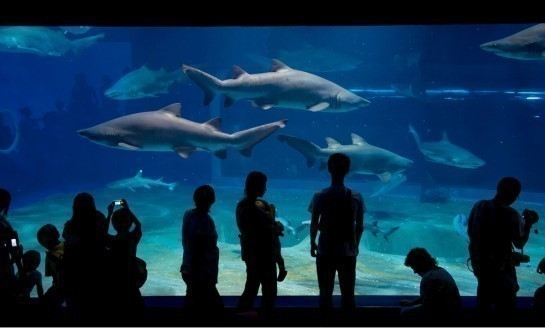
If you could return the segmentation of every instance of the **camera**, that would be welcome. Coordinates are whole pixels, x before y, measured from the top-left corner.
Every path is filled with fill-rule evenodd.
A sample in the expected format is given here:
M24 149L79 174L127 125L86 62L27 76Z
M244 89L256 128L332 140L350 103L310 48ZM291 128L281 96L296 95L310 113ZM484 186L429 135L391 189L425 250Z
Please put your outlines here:
M11 245L12 247L16 247L18 246L17 244L17 240L16 238L12 238L11 241Z
M115 205L117 206L122 205L123 201L121 200L115 200L114 202L114 206Z
M526 263L530 262L530 256L523 254L519 252L513 252L511 258L511 260L514 266L520 266L521 263Z

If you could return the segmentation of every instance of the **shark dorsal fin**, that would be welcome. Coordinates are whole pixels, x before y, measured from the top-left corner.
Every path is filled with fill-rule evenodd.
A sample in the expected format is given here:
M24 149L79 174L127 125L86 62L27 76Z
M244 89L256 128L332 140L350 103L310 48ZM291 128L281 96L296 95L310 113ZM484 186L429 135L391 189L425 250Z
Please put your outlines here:
M142 172L144 171L140 170L139 170L135 176L135 178L141 178L142 176Z
M172 104L167 106L159 110L159 111L163 111L176 116L177 117L181 117L180 111L181 109L181 104L179 103L174 103Z
M239 78L244 75L250 75L240 67L236 65L233 65L233 79L235 79Z
M448 137L446 131L443 131L442 133L442 137L440 141L441 142L448 143L450 142Z
M214 129L216 131L220 131L221 129L221 125L222 121L221 118L217 117L216 118L210 119L210 120L203 123L203 125L207 125Z
M292 69L286 65L282 62L276 59L272 59L272 63L271 72L279 72L284 71Z
M354 133L351 134L352 142L355 145L363 145L368 144L365 139L358 135Z
M341 144L333 138L327 137L325 138L328 145L327 149L336 149L342 146L341 145Z

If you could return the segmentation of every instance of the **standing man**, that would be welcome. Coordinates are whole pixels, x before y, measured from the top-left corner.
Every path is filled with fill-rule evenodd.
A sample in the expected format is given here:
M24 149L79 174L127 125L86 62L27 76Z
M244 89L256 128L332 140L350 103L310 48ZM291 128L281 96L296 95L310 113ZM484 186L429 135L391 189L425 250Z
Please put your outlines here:
M516 294L519 289L515 266L519 266L522 255L522 250L528 240L532 225L539 220L538 214L532 210L525 209L522 216L511 206L518 198L521 191L521 184L519 180L513 177L504 177L498 182L496 195L491 199L478 201L473 207L468 218L469 252L473 272L478 281L477 290L477 308L484 319L510 319L516 308ZM514 247L521 249L520 253L514 251Z
M330 186L315 193L308 208L311 213L310 238L311 256L316 258L316 265L319 290L319 297L320 307L324 314L329 313L333 307L332 295L334 289L335 275L337 272L341 294L341 308L345 310L351 310L355 308L355 292L356 262L359 251L359 245L363 230L365 204L360 193L344 186L344 179L350 169L350 159L347 155L340 153L333 153L328 160L328 170L331 176L331 182ZM318 243L315 242L319 230L320 231Z

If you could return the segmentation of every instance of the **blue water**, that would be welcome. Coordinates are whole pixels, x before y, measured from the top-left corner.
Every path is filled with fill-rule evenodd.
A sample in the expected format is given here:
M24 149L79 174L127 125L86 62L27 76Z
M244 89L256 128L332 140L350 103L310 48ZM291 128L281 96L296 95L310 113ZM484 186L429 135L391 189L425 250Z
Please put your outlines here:
M146 295L182 295L184 287L178 273L181 256L179 235L181 213L191 205L192 190L201 183L212 183L220 192L212 214L223 228L220 293L235 295L242 291L244 266L238 255L233 213L235 201L241 196L244 177L251 169L265 171L272 184L266 196L276 202L281 213L297 223L309 219L306 209L313 191L329 182L327 172L315 166L309 167L304 156L275 137L281 133L303 138L325 149L327 136L343 144L351 144L351 132L363 137L367 142L415 161L406 172L407 181L380 197L370 197L381 186L377 176L354 174L346 182L360 186L370 212L390 214L378 217L380 226L401 226L388 243L380 237L366 236L358 266L358 294L418 294L418 277L402 264L409 247L424 245L458 276L463 294L474 294L475 280L465 266L466 246L464 239L457 236L451 222L455 214L468 213L471 204L482 197L491 197L499 177L510 175L520 178L524 187L516 209L533 208L544 216L541 194L545 194L545 176L542 171L545 143L543 99L527 99L528 95L540 98L545 89L542 73L545 61L520 61L497 56L478 47L481 43L498 39L531 26L527 24L456 25L213 27L93 27L83 35L67 36L72 39L104 33L105 37L78 54L56 57L22 53L0 52L0 113L3 123L0 148L8 148L17 129L21 137L14 151L0 155L0 185L13 193L10 219L21 234L24 247L41 250L34 237L41 224L53 223L60 229L70 214L72 198L80 191L91 191L103 211L111 200L127 196L144 225L144 237L139 250L150 264L150 278L143 289ZM221 96L205 107L203 91L189 79L172 84L165 93L139 99L113 100L104 96L104 90L128 72L146 66L153 70L177 71L184 63L223 79L231 78L234 64L253 74L270 71L270 58L284 59L284 64L328 79L371 101L368 107L345 113L323 113L281 108L261 109L241 100L224 109ZM288 125L255 146L249 159L230 147L223 161L206 152L197 152L185 159L172 152L142 152L114 149L95 144L79 136L75 131L127 114L156 110L177 102L182 104L181 116L200 124L214 117L222 117L221 131L230 133L286 118ZM289 274L279 288L286 295L315 295L317 290L312 259L307 250L308 241L290 236L284 238ZM445 130L450 140L486 161L486 165L470 170L426 161L408 130L412 124L423 141L438 141ZM132 176L141 168L146 176L180 184L173 192L162 189L126 191L106 189L108 182ZM544 281L534 268L544 254L541 235L532 235L526 250L533 260L518 270L525 281L519 294L530 295ZM446 188L451 194L446 204L421 203L418 198L421 185ZM428 92L425 100L403 96L392 89L392 84L416 81ZM94 96L74 92L75 78L83 76ZM49 121L44 114L54 112L58 101L64 104L57 121ZM24 118L24 106L30 109L30 117Z

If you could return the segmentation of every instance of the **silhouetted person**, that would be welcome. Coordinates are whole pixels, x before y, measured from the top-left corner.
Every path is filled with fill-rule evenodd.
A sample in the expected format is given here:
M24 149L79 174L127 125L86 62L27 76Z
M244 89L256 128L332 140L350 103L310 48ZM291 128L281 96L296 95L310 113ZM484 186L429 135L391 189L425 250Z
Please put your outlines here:
M70 319L89 321L105 319L97 314L110 310L107 303L111 298L108 293L109 269L106 264L108 259L105 244L105 239L107 224L104 214L96 209L94 198L89 193L83 192L75 196L72 207L73 211L72 217L65 223L62 235L65 241L64 262L66 289L66 305Z
M60 232L53 224L45 224L37 231L37 240L46 250L44 276L52 278L52 285L44 292L43 303L46 311L50 318L59 318L62 305L65 301L65 289L63 257L64 257L64 243L60 239Z
M333 293L336 273L337 272L341 295L341 308L350 311L355 308L355 295L356 263L359 252L359 244L363 231L364 213L366 209L363 199L360 193L346 187L343 180L350 169L350 157L340 153L333 153L328 160L328 170L331 176L331 182L330 186L315 193L309 205L308 209L311 214L310 236L311 256L316 258L316 266L319 289L319 305L324 315L328 315L333 307ZM315 242L319 231L320 231L318 243Z
M276 255L278 251L278 234L274 232L275 227L269 214L265 213L260 207L269 204L262 198L266 191L267 176L263 172L253 171L247 175L245 183L244 196L236 205L236 221L240 232L241 256L246 266L246 280L244 290L238 301L237 308L242 313L253 310L255 301L260 287L262 293L260 308L261 315L268 316L275 307L277 294L277 272Z
M35 250L27 250L22 257L22 267L17 273L18 283L17 298L19 304L32 304L31 297L31 293L36 286L38 302L42 304L44 292L42 281L42 274L38 269L41 262L41 257L39 252Z
M213 218L209 214L211 206L215 203L215 190L209 185L201 185L195 189L193 196L195 207L186 211L183 216L182 231L183 260L180 270L182 278L186 285L185 305L189 312L198 315L200 319L217 319L217 315L222 315L224 305L216 286L218 281L219 251L217 244L218 236ZM207 314L213 316L207 318Z
M16 289L18 282L15 272L14 264L19 269L22 252L22 246L19 245L19 240L17 232L12 226L8 220L8 213L11 202L11 194L6 189L0 188L0 306L2 309L2 319L9 320L16 319L15 313L16 307Z
M477 307L483 319L511 319L516 307L516 295L519 289L515 266L521 263L516 261L515 256L520 253L514 252L514 247L522 250L528 240L532 225L538 221L538 215L535 211L525 209L522 216L513 208L509 206L518 199L521 189L520 181L512 177L504 177L498 182L496 195L491 199L478 201L473 206L468 219L469 252L473 272L478 281L477 290Z
M55 110L44 113L42 120L44 127L44 131L48 133L53 133L57 132L58 133L57 129L61 129L65 127L66 114L65 109L64 111L65 106L64 102L60 99L55 99L54 106Z
M146 305L140 291L141 284L138 281L138 275L137 248L142 236L142 232L141 223L130 209L127 201L123 199L120 204L121 208L114 211L115 202L111 202L108 207L107 225L111 219L111 224L116 232L115 235L106 234L106 245L110 252L109 281L113 299L111 300L116 309L113 315L115 319L133 320L137 318L145 318L146 314Z
M532 305L534 313L537 319L541 320L545 319L545 284L536 289L533 296L533 305ZM540 274L545 274L545 257L541 259L535 271Z
M400 314L402 319L432 321L439 321L445 324L452 323L453 320L458 320L461 313L461 307L462 303L458 287L455 281L448 271L438 265L437 260L430 255L426 249L417 247L410 250L407 255L404 264L412 269L414 273L422 277L420 284L420 296L412 300L402 300L400 303L403 307Z

